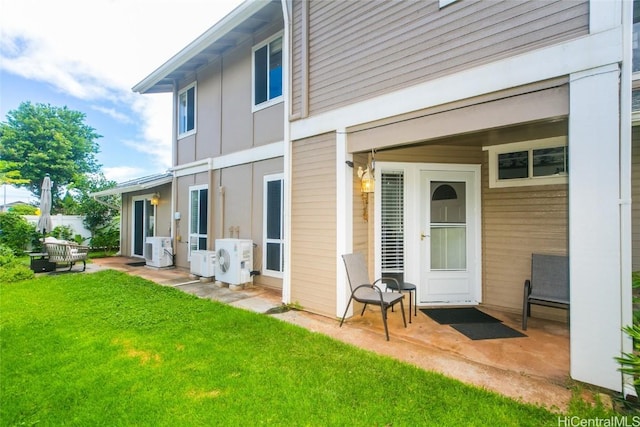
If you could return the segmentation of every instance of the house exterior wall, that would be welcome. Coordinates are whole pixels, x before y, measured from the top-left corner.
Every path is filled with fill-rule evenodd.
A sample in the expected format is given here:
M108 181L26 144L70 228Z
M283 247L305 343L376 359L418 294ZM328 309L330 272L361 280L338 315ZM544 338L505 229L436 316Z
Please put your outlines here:
M336 161L335 134L324 134L304 140L292 141L291 224L291 301L300 304L305 310L333 317L336 311L336 274L336 181L334 172Z
M292 87L294 115L302 115L303 105L308 103L309 114L314 114L463 70L501 58L511 56L587 34L589 27L589 1L543 1L527 2L471 1L457 2L440 10L438 0L423 2L394 2L361 0L345 2L294 2ZM304 71L308 69L308 83ZM308 87L308 100L304 97Z
M633 271L640 271L640 126L634 126L632 130L632 142L633 146L632 151L632 222L632 238L633 250L632 267Z
M571 375L575 379L620 391L623 382L612 358L630 346L621 332L622 322L630 322L630 300L621 293L628 280L621 277L625 248L621 244L620 212L626 208L620 199L620 179L624 179L618 149L626 143L620 132L620 108L622 93L618 79L621 63L628 60L623 47L629 9L624 2L588 0L569 2L456 2L440 10L435 2L294 2L292 33L292 94L289 132L294 143L337 132L336 158L376 150L377 161L385 150L406 144L419 144L428 138L447 138L471 132L491 131L514 123L568 121L570 186L557 186L535 194L541 200L553 200L553 208L538 215L548 215L554 230L549 242L533 242L531 249L570 254L571 296ZM565 79L561 85L526 94L541 97L517 111L531 113L517 117L510 114L507 122L501 122L501 115L476 99L557 79ZM500 304L515 306L525 276L484 290ZM345 243L351 249L364 246L354 239L361 232L355 225L338 222L336 259ZM508 193L487 191L488 220L497 221L505 212L500 210ZM452 118L457 107L475 107L474 114L460 115L454 120L444 122L429 113L452 105ZM353 190L350 176L342 178L340 161L335 166L337 201L341 200ZM378 125L387 130L385 138L369 138L376 133L363 130ZM292 169L308 160L301 151L292 157ZM486 280L496 273L491 271L492 247L488 246ZM391 122L405 114L421 125ZM606 322L592 314L595 307L607 314ZM541 229L539 218L529 217L534 231ZM544 113L535 119L538 101L543 101ZM496 224L486 222L487 232L498 233ZM343 278L339 273L333 288L341 290ZM524 197L523 190L513 190L509 197ZM404 134L405 130L425 133L416 137ZM301 285L291 278L292 294ZM523 263L519 268L524 276L530 267ZM336 315L343 305L339 291ZM291 265L294 271L296 258L294 248ZM502 286L508 294L496 296ZM412 116L421 111L428 113L422 117ZM598 165L599 174L593 174L593 166ZM291 194L295 210L296 191ZM599 156L606 145L607 154ZM357 219L355 204L352 217Z
M180 267L189 268L188 224L189 200L189 186L207 184L209 191L209 215L207 249L214 250L216 238L240 238L254 240L254 270L262 271L263 211L263 180L265 175L284 173L283 155L255 155L255 151L284 141L284 104L280 103L252 111L252 47L283 30L282 21L276 21L262 27L246 37L243 41L180 82L177 92L196 82L196 132L175 142L176 163L174 167L178 175L175 196L176 211L181 212L181 219L176 222L176 229L180 231L177 246L176 264ZM258 275L254 277L254 283L282 289L282 279ZM174 104L179 101L174 96Z
M172 228L171 197L172 193L171 188L171 184L165 184L151 189L140 190L134 192L124 193L122 197L121 218L120 247L120 253L125 256L133 256L132 242L133 230L133 200L139 198L145 198L149 200L154 193L158 193L159 197L159 203L156 209L156 215L155 236L172 236Z

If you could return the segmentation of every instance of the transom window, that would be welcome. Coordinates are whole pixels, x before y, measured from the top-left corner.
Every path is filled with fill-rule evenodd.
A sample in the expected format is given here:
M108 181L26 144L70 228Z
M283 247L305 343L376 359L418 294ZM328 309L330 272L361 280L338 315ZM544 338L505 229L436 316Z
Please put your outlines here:
M568 150L566 137L556 137L487 147L482 148L489 152L489 181L490 187L507 187L531 185L558 184L568 183Z
M178 136L183 137L195 132L196 96L196 86L195 83L179 92L178 97Z
M254 109L262 108L276 103L282 100L283 73L282 36L278 35L253 48L253 103Z

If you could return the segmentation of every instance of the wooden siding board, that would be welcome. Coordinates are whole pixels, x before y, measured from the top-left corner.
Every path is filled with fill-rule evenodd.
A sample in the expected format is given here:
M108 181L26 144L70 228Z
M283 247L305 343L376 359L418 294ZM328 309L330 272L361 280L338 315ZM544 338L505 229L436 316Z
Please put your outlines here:
M387 91L393 90L433 78L442 74L474 65L586 33L588 29L588 5L587 1L485 2L465 2L459 7L439 10L436 2L310 2L310 105L312 114Z
M545 185L492 189L488 187L488 154L484 151L482 173L482 201L483 217L482 221L483 279L483 303L493 307L498 307L514 312L521 312L524 281L530 277L531 253L568 254L568 185ZM560 320L565 320L562 313L552 310L535 310L534 315Z
M291 268L292 300L300 304L307 310L334 317L336 304L336 218L335 173L327 172L335 170L335 134L325 134L299 141L294 141L292 149L292 172L291 235Z

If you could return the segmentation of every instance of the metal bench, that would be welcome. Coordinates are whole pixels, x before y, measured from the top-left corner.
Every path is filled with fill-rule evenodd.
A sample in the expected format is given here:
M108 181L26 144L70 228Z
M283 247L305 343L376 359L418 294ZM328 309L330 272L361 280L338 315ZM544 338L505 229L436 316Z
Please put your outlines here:
M48 260L53 263L69 263L69 272L77 261L82 261L83 265L82 271L85 271L86 267L86 260L88 256L89 247L79 245L72 243L62 243L58 242L54 243L46 242L44 244L46 253L48 254Z
M527 320L530 315L532 304L569 309L570 302L569 293L569 265L567 256L554 255L532 254L531 273L531 279L527 279L524 284L523 314L522 321L522 329L527 330Z

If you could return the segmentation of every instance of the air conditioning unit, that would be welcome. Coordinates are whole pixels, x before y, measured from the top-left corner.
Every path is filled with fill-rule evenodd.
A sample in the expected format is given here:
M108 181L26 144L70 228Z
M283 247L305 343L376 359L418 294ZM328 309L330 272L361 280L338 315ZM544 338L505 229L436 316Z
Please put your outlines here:
M214 251L197 250L191 252L190 269L190 273L201 277L211 277L215 276L216 255Z
M245 284L252 281L251 272L253 268L253 244L252 240L236 239L217 239L215 243L216 255L216 271L215 278L219 281L233 285Z
M146 237L146 243L145 254L146 264L149 266L161 268L162 267L168 267L173 265L173 255L171 241L171 237Z

